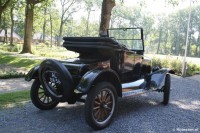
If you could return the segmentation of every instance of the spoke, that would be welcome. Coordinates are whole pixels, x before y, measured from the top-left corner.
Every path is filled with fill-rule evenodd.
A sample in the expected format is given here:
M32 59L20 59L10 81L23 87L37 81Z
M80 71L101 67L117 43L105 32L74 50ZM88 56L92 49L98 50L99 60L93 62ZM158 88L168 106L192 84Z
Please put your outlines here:
M95 112L94 117L95 115L95 118L99 119L97 118L98 116L100 109L99 109Z
M98 93L97 97L99 102L103 102L101 100L101 96L100 98Z
M93 108L93 110L96 110L100 108L98 105L97 107Z
M111 100L111 96L110 95L106 98L105 102L107 102L111 101L110 98Z
M45 95L45 94L40 97L38 98L41 99L45 96Z
M54 85L51 86L55 88L57 87L55 83Z
M109 93L106 91L104 97L103 98L104 103L105 102Z
M107 110L105 108L104 110L105 116L109 115L108 114Z
M95 104L100 105L100 102L99 102L95 100Z
M45 89L41 86L40 85L39 89L43 90Z
M43 100L43 103L45 103L46 97L46 95Z
M102 102L103 100L103 91L100 92L101 96L100 98Z
M44 91L40 92L37 93L39 94L44 94Z
M112 101L110 101L106 103L107 105L112 104Z
M47 97L47 103L51 103L49 101L49 97Z
M110 110L111 110L111 108L107 106L106 105L105 109Z
M105 93L105 91L102 91L101 100L104 101Z
M52 102L54 100L50 97L49 96L49 101Z
M101 112L101 120L103 121L105 116L104 111L104 109L102 109Z
M97 116L97 120L100 120L101 116L101 109L99 109L99 112Z

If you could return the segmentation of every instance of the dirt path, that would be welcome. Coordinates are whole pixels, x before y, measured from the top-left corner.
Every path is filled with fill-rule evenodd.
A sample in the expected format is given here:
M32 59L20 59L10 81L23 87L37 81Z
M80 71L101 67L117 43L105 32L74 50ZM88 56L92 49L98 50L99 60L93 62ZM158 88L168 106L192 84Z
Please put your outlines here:
M25 78L17 78L13 79L0 79L0 93L4 93L17 91L30 89L31 86L33 81L29 82L27 82L23 79Z

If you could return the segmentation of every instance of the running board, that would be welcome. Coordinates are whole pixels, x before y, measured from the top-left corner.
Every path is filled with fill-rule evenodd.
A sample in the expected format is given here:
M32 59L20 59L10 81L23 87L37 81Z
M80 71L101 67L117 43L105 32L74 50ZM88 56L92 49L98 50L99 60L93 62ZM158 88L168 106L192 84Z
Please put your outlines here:
M130 91L124 92L122 92L122 97L125 97L139 95L145 93L149 92L147 91L149 90L142 89L139 89Z
M146 81L143 79L139 79L141 80L138 80L134 82L126 83L122 84L122 89L132 88L136 88L144 84L146 84Z
M146 81L143 79L139 80L138 80L134 82L126 83L122 84L122 97L126 97L131 96L138 95L148 92L148 90L146 88Z

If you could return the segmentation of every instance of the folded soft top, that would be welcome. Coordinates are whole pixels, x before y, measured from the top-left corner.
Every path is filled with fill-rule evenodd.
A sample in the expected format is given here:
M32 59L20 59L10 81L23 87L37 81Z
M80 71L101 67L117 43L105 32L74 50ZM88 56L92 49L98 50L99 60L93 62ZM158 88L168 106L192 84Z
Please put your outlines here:
M121 48L119 44L114 40L110 38L106 37L65 37L63 38L64 42L63 45L66 49L82 54L80 55L84 55L99 56L105 58L110 58L114 53L117 49Z

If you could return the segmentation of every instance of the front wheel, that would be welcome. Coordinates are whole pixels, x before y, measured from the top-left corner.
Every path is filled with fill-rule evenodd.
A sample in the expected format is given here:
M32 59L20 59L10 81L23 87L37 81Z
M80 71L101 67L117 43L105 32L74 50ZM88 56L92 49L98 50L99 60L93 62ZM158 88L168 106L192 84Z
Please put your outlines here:
M87 97L85 105L85 115L86 121L90 127L91 126L93 129L97 130L102 129L108 126L111 122L116 112L117 104L117 97L118 97L115 89L113 85L107 82L102 82L95 85L88 94Z
M52 109L57 106L59 102L53 98L51 97L47 94L45 92L39 80L37 78L33 83L31 88L30 95L32 102L36 107L42 110L47 110Z
M165 81L165 83L163 91L164 92L163 99L163 104L166 105L168 104L170 95L170 92L171 80L170 74L166 74Z

